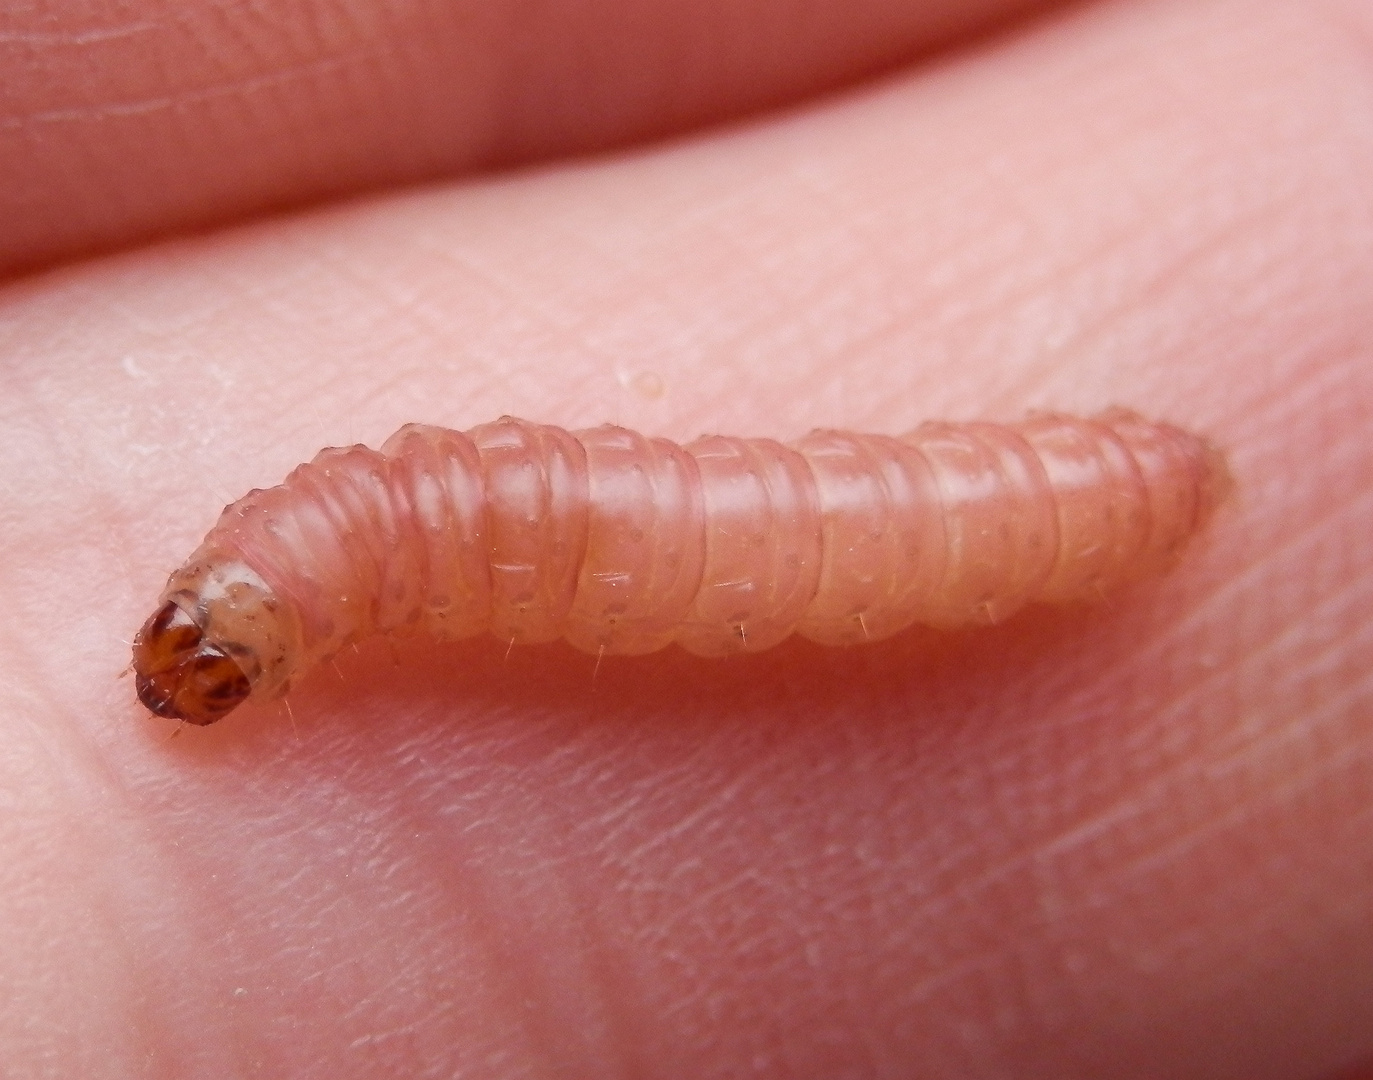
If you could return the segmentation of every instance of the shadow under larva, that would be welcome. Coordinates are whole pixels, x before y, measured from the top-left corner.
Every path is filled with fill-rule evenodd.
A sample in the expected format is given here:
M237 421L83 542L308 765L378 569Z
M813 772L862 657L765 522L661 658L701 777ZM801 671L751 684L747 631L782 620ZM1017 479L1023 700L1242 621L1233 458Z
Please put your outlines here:
M253 492L231 506L165 588L133 646L138 695L152 713L202 725L218 720L245 700L278 697L300 676L350 644L377 633L423 632L448 640L489 632L513 644L565 640L592 654L641 654L675 643L703 657L768 649L794 633L835 647L879 640L915 624L948 629L998 622L1028 603L1075 603L1103 598L1125 581L1166 570L1208 519L1230 483L1222 456L1198 435L1115 408L1091 419L1050 414L1018 424L926 423L902 438L820 430L788 446L768 439L708 436L684 446L611 425L574 433L507 417L465 432L408 424L376 451L362 446L326 449L276 487Z

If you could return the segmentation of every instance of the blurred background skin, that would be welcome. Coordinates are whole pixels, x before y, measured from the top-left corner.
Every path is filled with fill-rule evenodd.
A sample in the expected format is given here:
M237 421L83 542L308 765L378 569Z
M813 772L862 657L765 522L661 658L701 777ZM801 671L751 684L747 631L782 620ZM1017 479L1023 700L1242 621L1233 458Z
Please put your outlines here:
M0 15L0 603L0 1060L12 1076L1172 1077L1353 1079L1373 1075L1373 360L1373 10L1367 3L1206 0L1098 3L321 3L28 4ZM172 739L117 676L162 581L230 501L330 444L379 441L407 420L467 427L506 412L574 427L612 421L683 440L706 431L792 437L815 425L898 432L928 417L1013 419L1036 407L1087 412L1118 403L1209 433L1231 456L1238 493L1176 572L1091 611L1039 611L977 634L914 633L851 652L790 643L769 654L712 665L677 652L602 663L560 647L374 642L306 680L290 699Z
M885 71L1052 5L1042 0L832 4L811 0L735 3L725 0L456 0L311 0L295 4L157 0L126 4L79 2L15 5L0 17L0 204L0 268L23 268L101 248L132 244L173 229L211 225L358 192L592 152L648 140L798 101Z

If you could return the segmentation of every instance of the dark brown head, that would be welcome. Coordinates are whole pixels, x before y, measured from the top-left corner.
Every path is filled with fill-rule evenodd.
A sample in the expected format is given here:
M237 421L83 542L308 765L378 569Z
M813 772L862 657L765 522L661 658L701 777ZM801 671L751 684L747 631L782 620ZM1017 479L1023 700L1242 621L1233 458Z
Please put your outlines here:
M132 647L138 697L153 714L199 725L207 725L219 720L249 696L251 689L249 679L236 661L219 647L205 640L199 626L177 605L169 602L154 614L139 631Z

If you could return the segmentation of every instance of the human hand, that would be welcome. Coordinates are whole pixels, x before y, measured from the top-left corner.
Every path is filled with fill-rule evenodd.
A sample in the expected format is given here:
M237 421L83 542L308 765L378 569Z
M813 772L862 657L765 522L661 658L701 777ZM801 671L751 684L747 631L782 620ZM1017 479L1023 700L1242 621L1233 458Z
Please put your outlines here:
M1224 1L1085 4L966 42L835 99L801 97L1025 5L612 5L432 7L394 0L389 5L122 9L119 25L5 19L7 119L0 123L0 257L13 269L194 224L215 230L14 280L0 296L4 640L0 696L0 1055L13 1076L1316 1077L1373 1056L1373 487L1372 104L1368 5ZM407 420L466 427L509 412L574 428L612 421L683 440L706 431L789 437L819 425L898 433L927 418L1015 418L1034 407L1087 413L1116 403L1205 432L1228 451L1239 489L1177 571L1095 611L1035 612L975 635L916 632L860 650L822 650L797 641L742 661L702 662L676 652L602 663L563 648L372 643L276 704L171 739L117 676L158 588L228 502L331 443L378 442ZM570 154L788 100L794 110L590 160ZM402 190L399 182L543 157L541 167ZM363 187L388 188L357 202L307 203ZM305 207L232 227L264 206Z

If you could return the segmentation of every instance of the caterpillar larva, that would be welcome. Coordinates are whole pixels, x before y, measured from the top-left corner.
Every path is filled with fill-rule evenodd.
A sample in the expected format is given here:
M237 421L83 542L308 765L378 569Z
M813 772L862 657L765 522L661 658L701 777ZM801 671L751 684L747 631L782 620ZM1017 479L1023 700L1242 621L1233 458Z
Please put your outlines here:
M184 566L175 572L133 645L138 695L151 712L197 724L211 724L244 700L284 694L291 680L365 635L418 629L450 640L488 631L514 643L565 639L591 653L643 654L674 642L701 656L767 649L795 632L820 643L839 645L884 638L916 622L945 628L998 621L1027 603L1091 601L1128 579L1163 570L1208 518L1228 483L1223 459L1202 438L1117 408L1094 419L1044 415L1016 425L927 423L901 438L818 430L789 447L767 439L705 437L685 447L613 426L572 433L507 417L465 433L417 425L404 426L378 452L362 446L325 450L275 488L253 491L229 508Z

